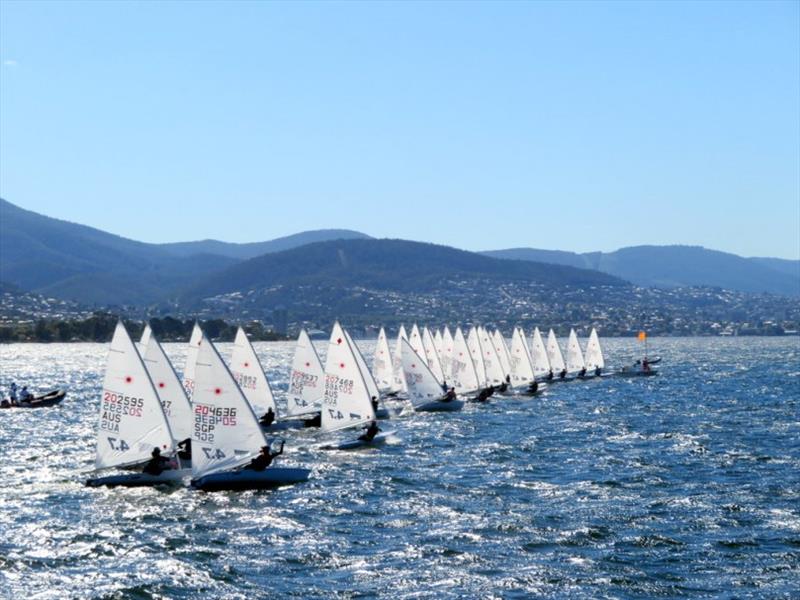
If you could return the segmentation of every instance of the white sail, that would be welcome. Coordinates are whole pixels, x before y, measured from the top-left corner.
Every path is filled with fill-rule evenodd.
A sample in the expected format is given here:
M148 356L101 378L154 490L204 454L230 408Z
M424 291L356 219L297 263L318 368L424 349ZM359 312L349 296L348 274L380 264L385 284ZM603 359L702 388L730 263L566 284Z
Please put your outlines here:
M575 330L571 328L568 340L567 348L566 367L569 373L579 371L585 368L584 358L581 350Z
M530 354L525 339L524 334L521 328L515 328L513 333L510 354L510 373L512 386L517 387L529 384L535 379L533 366Z
M342 328L346 336L356 358L357 363L362 376L367 387L370 399L374 397L376 400L381 396L376 382L372 375L360 350L357 345L351 337L348 331Z
M422 337L419 329L416 323L414 323L410 334L408 338L409 343L414 350L427 365L427 359L425 355L425 351L423 346Z
M233 350L231 357L230 370L234 378L250 404L256 416L262 416L271 408L277 418L277 410L273 394L267 378L259 359L251 343L242 327L239 327L235 338Z
M447 377L450 377L452 369L451 363L453 354L454 340L448 326L445 325L442 336L442 343L441 362L443 371Z
M147 348L150 338L152 334L152 330L149 324L150 323L146 323L139 343L142 349Z
M293 359L288 394L286 416L297 416L319 411L324 393L324 369L313 345L306 331L302 329L299 334Z
M510 363L510 354L508 346L505 339L499 330L500 329L495 329L492 340L502 368L505 375L510 375L511 370Z
M409 399L415 409L428 403L443 399L444 394L442 387L423 360L413 349L407 340L401 340L401 358Z
M483 353L480 342L477 327L472 327L469 332L467 339L467 346L474 365L478 380L479 386L481 389L487 385L487 379Z
M535 376L540 378L545 376L549 373L551 368L550 363L545 345L538 327L536 327L532 336L530 352Z
M384 328L381 327L378 338L373 360L373 372L378 388L382 391L387 392L396 391L400 388L395 388L394 373L392 365L392 357Z
M442 385L446 380L435 346L435 342L433 337L427 327L423 327L422 336L423 347L427 364L433 374Z
M557 374L565 368L565 364L562 353L553 329L550 329L548 335L547 343L546 347L548 360L553 371Z
M108 355L99 412L95 466L99 469L137 464L149 459L154 447L166 453L174 450L174 439L157 393L137 349L120 320L116 326Z
M505 374L495 349L493 341L485 328L480 327L478 331L480 346L483 355L484 369L485 367L487 385L491 385L500 386L505 380Z
M202 330L197 322L195 322L188 345L183 375L183 386L188 398L192 400L195 380L195 365L203 334Z
M143 361L157 392L174 438L178 442L191 438L192 424L192 407L181 382L178 376L155 335L150 335L144 352Z
M350 344L349 339L337 321L334 325L329 343L325 366L325 390L323 399L321 425L322 430L329 431L359 426L375 419L369 391L360 370L354 351Z
M213 473L234 469L247 463L258 454L261 448L267 444L263 432L249 403L211 341L203 335L197 356L195 374L195 390L193 398L192 475L197 478Z
M468 394L476 391L481 387L467 343L459 326L456 330L453 346L453 351L451 361L451 373L449 382L459 394Z
M433 339L434 347L439 358L440 364L442 360L443 346L443 339L441 331L438 327L433 335Z
M404 325L401 325L395 346L393 356L393 365L394 389L403 392L406 390L405 385L405 380L402 369L402 360L400 355L401 347L401 341L408 338Z
M596 330L593 327L586 348L585 359L586 369L593 370L597 368L603 369L605 366L604 358Z

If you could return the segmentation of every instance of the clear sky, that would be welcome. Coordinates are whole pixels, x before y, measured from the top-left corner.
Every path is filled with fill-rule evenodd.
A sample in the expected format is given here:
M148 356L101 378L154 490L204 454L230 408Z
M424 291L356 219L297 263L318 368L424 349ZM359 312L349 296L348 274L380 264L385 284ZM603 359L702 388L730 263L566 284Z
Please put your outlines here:
M576 251L609 250L636 244L697 244L746 256L800 257L800 14L798 2L455 3L14 2L0 1L0 196L22 207L140 240L156 242L214 238L229 241L258 241L313 228L346 227L377 236L430 241L473 250L525 246Z

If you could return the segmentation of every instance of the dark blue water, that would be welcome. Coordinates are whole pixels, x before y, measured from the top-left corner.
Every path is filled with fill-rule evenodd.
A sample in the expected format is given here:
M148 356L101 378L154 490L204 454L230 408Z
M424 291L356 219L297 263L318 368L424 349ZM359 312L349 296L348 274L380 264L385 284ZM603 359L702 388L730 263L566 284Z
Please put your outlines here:
M97 403L106 349L101 345L13 345L0 347L1 382L24 380L42 389L63 383L70 393L60 409L0 411L0 444L4 458L0 473L0 596L10 598L199 598L375 597L388 598L648 598L652 597L797 598L800 592L800 339L653 339L650 350L663 356L660 377L634 380L618 378L557 385L539 399L504 399L485 406L470 406L461 414L413 414L394 421L403 443L360 453L321 453L313 447L325 438L317 432L289 434L283 463L313 466L311 482L277 491L209 494L183 489L100 490L83 488L81 471L92 466ZM256 346L282 399L292 344L261 344ZM612 364L636 355L634 342L608 339L605 350ZM183 347L166 347L181 370Z

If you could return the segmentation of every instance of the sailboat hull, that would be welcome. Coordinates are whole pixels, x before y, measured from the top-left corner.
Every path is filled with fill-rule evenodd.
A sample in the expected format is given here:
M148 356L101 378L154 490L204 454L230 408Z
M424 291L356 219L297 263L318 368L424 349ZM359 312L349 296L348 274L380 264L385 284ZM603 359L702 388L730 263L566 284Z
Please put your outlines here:
M343 442L337 445L327 445L322 447L323 450L349 450L374 447L384 445L389 437L397 432L394 430L378 433L372 440L368 441L359 439Z
M89 479L84 483L88 487L144 487L162 485L180 485L191 476L191 469L169 469L156 476L144 473L136 473L116 475Z
M451 400L446 402L442 401L436 401L430 402L414 407L414 410L418 412L452 412L461 410L464 406L464 402L460 400Z
M272 467L261 471L246 470L215 473L191 480L191 486L196 489L207 491L267 489L304 482L308 480L311 470L299 468L282 468Z

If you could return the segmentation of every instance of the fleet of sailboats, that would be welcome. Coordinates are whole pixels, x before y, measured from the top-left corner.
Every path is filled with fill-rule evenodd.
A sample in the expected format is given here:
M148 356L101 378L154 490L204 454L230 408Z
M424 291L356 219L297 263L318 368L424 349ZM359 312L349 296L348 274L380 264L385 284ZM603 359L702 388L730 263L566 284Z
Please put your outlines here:
M417 412L446 412L462 410L465 401L484 400L496 392L526 396L543 392L547 381L603 375L605 361L597 332L593 328L583 351L574 328L569 332L565 360L553 329L549 331L546 345L537 327L527 342L523 328L513 328L510 347L499 329L492 332L479 325L471 326L466 337L460 327L431 330L413 323L410 336L401 325L392 351L385 330L380 328L371 370L355 340L338 322L333 325L324 367L306 330L298 332L284 407L280 407L259 357L243 328L238 328L228 364L196 322L187 349L182 381L150 327L145 327L138 350L120 321L110 345L100 405L96 440L95 475L86 482L91 486L139 486L186 483L203 491L258 489L303 482L310 476L310 468L271 465L283 451L283 440L269 442L265 432L312 425L320 426L322 436L336 436L336 440L323 449L342 450L381 446L394 437L395 431L381 431L376 419L389 416L389 411L378 404L388 398ZM338 434L363 430L355 439L341 439Z

